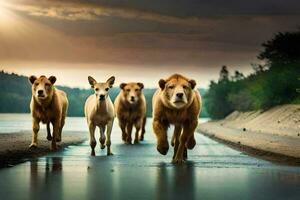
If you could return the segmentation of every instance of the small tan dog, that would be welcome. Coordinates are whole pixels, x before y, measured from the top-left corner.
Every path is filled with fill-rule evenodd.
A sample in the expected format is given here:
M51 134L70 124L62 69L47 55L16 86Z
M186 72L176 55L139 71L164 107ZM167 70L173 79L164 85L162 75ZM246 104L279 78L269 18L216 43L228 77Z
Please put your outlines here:
M111 133L114 119L115 115L114 108L113 104L108 94L109 89L113 86L115 80L114 76L110 77L107 81L103 83L99 83L93 78L89 75L88 80L91 86L94 90L94 94L88 97L85 103L85 114L87 121L89 129L90 137L91 155L95 157L95 148L96 144L95 135L95 129L97 125L100 130L100 135L99 141L101 145L101 149L105 149L105 140L107 147L107 155L113 155L111 148ZM105 136L105 130L107 126L106 137Z
M121 90L117 97L115 101L115 108L120 127L122 131L122 139L126 144L131 144L132 140L131 135L133 125L135 126L136 130L134 142L136 144L143 140L144 138L146 118L146 102L144 94L141 92L144 87L143 83L121 83L120 86ZM142 129L140 137L139 136L139 131Z
M198 118L201 108L201 98L198 91L194 90L196 83L195 81L178 74L174 74L165 80L163 79L159 80L159 88L153 96L153 129L157 139L157 149L161 154L166 155L169 148L167 137L167 130L170 124L175 125L175 128L171 143L174 148L173 163L182 163L187 157L187 149L193 149L196 144L194 137L194 133L198 123Z
M32 141L29 148L37 147L37 135L40 128L39 123L41 122L47 125L47 138L49 141L52 140L50 148L53 150L57 149L56 141L57 142L61 141L61 137L62 131L65 121L66 113L67 115L68 102L66 94L62 91L57 89L53 86L56 81L56 77L51 75L48 79L46 76L41 76L38 78L35 76L30 76L29 80L32 85L32 96L30 105L31 113L33 120L33 124ZM50 122L53 126L53 134L51 137L50 128Z

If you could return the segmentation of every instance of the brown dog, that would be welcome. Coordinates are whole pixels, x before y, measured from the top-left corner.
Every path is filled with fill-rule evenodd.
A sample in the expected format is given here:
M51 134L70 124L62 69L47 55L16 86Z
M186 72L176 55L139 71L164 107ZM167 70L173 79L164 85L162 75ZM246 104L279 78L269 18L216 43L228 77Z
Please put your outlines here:
M145 128L146 118L146 102L144 94L141 92L144 87L143 83L122 83L120 86L121 90L115 101L115 109L119 123L119 125L122 131L122 138L125 143L130 144L132 140L131 135L133 125L135 126L136 130L134 143L138 143L144 139ZM139 138L139 133L140 129L142 129L140 137Z
M194 132L198 124L198 118L201 108L201 98L198 91L194 90L196 83L195 81L178 74L174 74L167 79L166 80L162 79L159 82L159 88L154 94L152 102L153 104L153 129L157 139L157 149L161 154L166 155L169 148L167 137L167 130L170 124L175 125L175 128L171 143L174 148L173 163L182 163L187 157L187 149L193 149L196 143L194 136Z
M32 144L30 144L30 148L37 147L37 135L40 127L39 124L41 122L47 125L47 139L52 141L50 149L54 150L57 149L56 141L57 142L61 141L61 137L62 129L64 125L68 106L68 101L66 95L63 91L57 89L53 86L56 81L56 76L51 76L48 78L44 76L40 76L39 78L30 75L29 80L32 85L32 95L30 107L33 120ZM50 128L50 122L53 126L53 134L51 137Z

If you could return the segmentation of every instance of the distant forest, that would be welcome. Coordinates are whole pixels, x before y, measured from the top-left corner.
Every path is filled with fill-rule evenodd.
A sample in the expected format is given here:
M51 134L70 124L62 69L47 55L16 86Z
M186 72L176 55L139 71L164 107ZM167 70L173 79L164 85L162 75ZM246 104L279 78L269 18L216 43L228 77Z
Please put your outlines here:
M27 77L18 75L13 73L12 74L1 71L0 74L0 113L29 113L30 111L29 107L31 96L31 85L29 82ZM66 92L68 97L69 103L68 116L84 116L84 105L85 101L89 95L93 93L92 89L85 89L73 88L62 86L55 86L60 89ZM150 117L152 116L152 97L156 89L145 88L143 91L145 95L147 102L147 116ZM117 86L111 89L109 93L113 102L120 90ZM203 109L201 113L201 117L208 117L205 107L203 105ZM200 89L201 96L205 94L205 89Z
M222 66L220 73L219 81L211 81L209 89L205 95L206 105L207 111L210 117L214 119L220 119L224 117L235 110L241 111L262 110L266 110L274 106L284 104L300 104L300 30L293 32L277 33L268 41L262 44L262 50L257 57L266 64L252 64L253 68L253 73L245 77L240 71L235 71L234 74L230 74L227 66Z

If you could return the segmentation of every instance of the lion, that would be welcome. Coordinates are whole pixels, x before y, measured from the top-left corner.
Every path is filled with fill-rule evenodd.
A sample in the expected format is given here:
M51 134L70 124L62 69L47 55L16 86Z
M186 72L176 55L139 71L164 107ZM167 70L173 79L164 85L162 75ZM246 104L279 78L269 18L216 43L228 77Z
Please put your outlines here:
M167 154L169 147L167 136L167 132L168 128L171 124L175 126L174 132L171 143L174 148L173 163L183 163L187 158L187 149L193 149L196 144L194 133L198 123L198 119L201 109L201 97L199 93L195 88L196 84L195 80L187 78L179 74L174 74L168 78L159 80L159 89L155 93L152 100L153 110L153 130L157 139L157 150L163 155Z

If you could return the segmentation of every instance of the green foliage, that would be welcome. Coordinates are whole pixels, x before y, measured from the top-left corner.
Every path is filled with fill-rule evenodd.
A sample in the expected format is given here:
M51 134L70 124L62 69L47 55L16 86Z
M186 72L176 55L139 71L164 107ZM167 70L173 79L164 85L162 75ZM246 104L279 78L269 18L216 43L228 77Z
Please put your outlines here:
M290 64L284 68L283 69L277 68L271 68L268 72L265 83L265 88L267 88L262 96L262 108L265 109L272 107L272 106L295 102L300 99L300 94L296 92L300 85L300 81L298 79L300 76L300 63L297 64Z
M2 71L0 74L0 113L27 113L31 111L29 107L31 96L31 86L27 78L27 77L14 74L9 74ZM69 102L68 116L84 116L84 105L87 97L93 93L92 89L85 89L73 88L62 86L58 86L56 87L66 92ZM146 98L147 104L147 116L150 117L152 116L152 97L156 89L149 88L145 88L143 91ZM109 94L113 102L121 89L115 87L110 90ZM207 117L206 109L203 107L201 114L202 117ZM200 93L204 94L206 90L200 89Z
M288 64L299 63L300 59L300 28L298 31L294 32L288 32L282 33L280 32L274 35L274 37L270 40L262 44L263 45L264 49L258 56L258 58L262 60L266 60L272 67L277 67L281 68Z
M273 106L290 103L300 103L300 91L299 93L300 83L300 31L292 33L278 33L270 40L263 44L264 49L257 57L266 61L266 65L253 65L254 72L247 77L244 77L240 72L236 71L233 76L229 79L229 74L226 66L223 66L220 72L220 77L217 83L212 81L205 97L207 110L211 118L219 119L224 117L234 110L243 111L256 110L260 109L265 110Z
M230 82L228 81L220 81L217 83L213 81L211 81L209 88L209 90L204 97L206 104L207 111L209 115L209 116L213 116L213 118L218 119L222 118L228 114L233 111L233 110L228 100L227 100L230 93L230 85L229 87Z
M3 70L0 74L0 112L2 113L6 113L10 112L15 113L22 112L20 113L25 113L30 111L29 105L31 97L31 87L26 77L22 76L19 76L13 73L14 74L10 74L4 73Z

